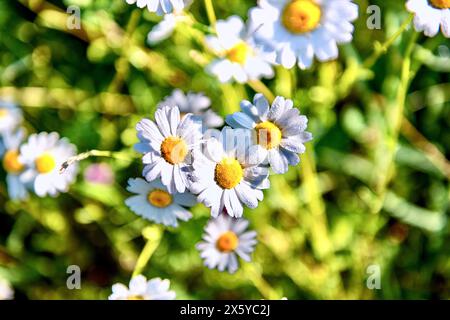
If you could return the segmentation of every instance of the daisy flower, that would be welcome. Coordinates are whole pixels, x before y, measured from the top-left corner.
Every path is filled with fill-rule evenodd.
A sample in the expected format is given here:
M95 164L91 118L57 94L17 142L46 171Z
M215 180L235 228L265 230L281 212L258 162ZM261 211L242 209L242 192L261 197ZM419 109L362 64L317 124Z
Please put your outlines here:
M217 268L221 272L227 269L230 274L236 272L239 266L237 256L248 262L251 262L251 255L257 242L255 231L245 231L250 223L244 219L236 219L222 213L218 218L210 220L205 228L205 233L203 237L204 242L199 243L196 247L200 252L206 266L211 269Z
M183 10L186 5L185 1L181 0L125 0L129 5L136 4L140 8L146 7L150 12L154 12L159 15L167 14L170 13Z
M7 280L0 278L0 300L10 300L14 299L14 291L10 284Z
M285 173L288 169L288 165L297 165L300 160L298 154L306 152L304 144L312 139L311 133L305 131L307 127L307 120L306 116L300 115L298 109L294 108L292 100L277 96L271 106L265 97L261 94L256 94L253 103L245 100L241 102L241 108L242 112L237 112L231 115L227 116L226 121L232 128L245 128L254 130L253 139L253 143L257 144L258 155L263 161L267 161L275 173Z
M148 182L140 178L129 179L127 190L136 195L129 198L125 201L126 205L134 212L144 218L159 224L167 226L178 227L178 220L187 221L192 218L192 214L183 207L193 207L196 203L196 197L189 193L181 193L171 194L167 192L167 188L163 186L159 180Z
M0 144L0 155L3 155L3 167L7 174L6 178L9 197L14 200L21 200L26 198L28 194L25 184L20 179L20 175L25 169L25 165L19 160L19 149L25 135L25 131L23 129L19 129L15 132L8 132L3 136L3 140Z
M65 138L60 139L59 134L55 132L49 133L44 132L31 135L26 143L21 146L20 151L19 161L25 165L26 169L20 176L20 180L24 183L32 185L36 194L41 197L48 195L55 197L61 192L67 192L70 184L75 180L78 169L76 164L70 166L62 173L60 173L61 166L67 159L76 155L76 147Z
M450 38L450 0L409 0L406 4L406 9L415 14L414 21L415 30L419 32L423 31L426 36L433 37L439 32L439 27L446 38Z
M141 120L136 127L140 142L135 147L136 150L144 154L143 159L144 166L143 175L148 182L152 181L160 177L163 184L171 194L176 192L183 193L188 185L187 176L190 169L190 153L200 142L202 138L201 126L201 122L191 114L188 114L181 119L178 107L172 107L166 106L159 109L155 112L155 118L156 122L146 119Z
M16 105L12 103L0 100L0 134L4 134L8 132L14 131L22 121L22 113L20 109Z
M217 36L207 36L206 41L207 45L220 57L207 66L207 71L218 77L219 81L224 83L229 82L234 79L238 82L243 83L263 77L269 78L273 77L274 73L271 65L261 48L257 48L254 41L241 18L237 16L233 16L225 20L219 20L216 25L216 30Z
M338 55L338 44L351 42L354 26L350 23L358 17L358 6L350 0L260 0L257 7L251 9L249 14L252 27L256 30L255 38L264 43L269 43L275 46L276 56L276 62L290 69L297 63L299 68L307 70L312 64L315 55L320 62L336 59Z
M112 287L112 293L108 299L111 300L174 300L176 296L175 292L169 290L170 284L170 280L163 280L159 278L155 278L148 281L144 276L139 275L132 278L129 284L129 288L121 283L114 284Z
M196 152L193 157L193 172L190 176L191 183L190 188L191 192L198 195L198 201L210 208L212 217L216 217L225 209L230 216L240 218L243 213L243 204L252 209L256 208L263 197L262 189L267 189L270 185L268 177L268 172L266 168L258 166L257 162L251 159L252 153L249 149L245 140L245 134L250 130L234 130L226 126L221 132L220 137L212 137L206 141L204 153ZM240 150L240 146L234 140L243 141L244 150Z
M220 127L224 124L223 119L213 111L209 109L211 105L211 101L208 97L201 93L194 93L190 92L186 95L179 89L175 89L172 94L159 103L158 108L161 108L165 106L173 107L177 106L182 114L192 113L193 114L200 117L204 125L209 128Z

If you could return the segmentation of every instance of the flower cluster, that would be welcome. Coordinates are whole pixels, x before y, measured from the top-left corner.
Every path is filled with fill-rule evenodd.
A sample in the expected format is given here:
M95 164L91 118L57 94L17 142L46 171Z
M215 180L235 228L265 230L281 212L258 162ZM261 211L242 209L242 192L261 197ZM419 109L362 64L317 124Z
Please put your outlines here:
M142 161L144 165L143 178L129 179L128 191L136 194L125 201L127 206L137 214L149 220L166 226L177 227L179 222L189 220L193 215L186 209L202 202L211 212L211 219L205 228L204 241L197 246L207 267L234 273L238 268L238 256L248 261L256 243L256 232L245 232L249 223L243 218L244 206L254 210L263 199L263 190L270 188L269 174L271 169L276 174L286 173L289 167L299 164L299 154L306 152L304 144L312 139L312 135L307 131L307 118L294 107L292 100L277 96L271 105L262 94L257 94L252 101L241 101L241 111L226 117L227 125L220 130L212 127L224 122L220 121L208 121L208 111L202 113L211 103L204 95L191 93L187 97L178 89L172 96L159 104L155 114L155 120L143 119L136 126L139 143L135 145L136 150L143 154Z
M63 173L59 171L63 162L76 154L76 148L67 139L59 137L58 133L54 132L50 133L43 132L30 135L27 141L23 141L26 137L26 130L21 126L23 119L21 110L16 105L9 102L0 101L0 155L2 159L3 168L7 174L6 179L10 198L14 200L22 200L27 198L29 190L33 192L40 197L49 196L56 196L61 192L66 192L70 184L75 180L77 172L77 165L72 166Z

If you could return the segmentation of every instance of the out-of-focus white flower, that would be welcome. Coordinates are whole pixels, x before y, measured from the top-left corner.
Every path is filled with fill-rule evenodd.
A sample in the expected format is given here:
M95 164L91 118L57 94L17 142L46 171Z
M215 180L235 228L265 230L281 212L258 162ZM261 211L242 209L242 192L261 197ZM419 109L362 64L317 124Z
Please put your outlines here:
M68 167L64 172L60 172L62 164L70 158L76 155L76 147L65 138L60 139L59 134L55 132L50 133L42 132L40 133L31 135L26 143L21 146L20 151L19 161L25 165L26 169L20 176L20 180L26 184L31 184L35 193L41 197L48 195L55 197L61 192L67 192L70 184L74 182L78 171L78 167L76 163Z
M176 14L168 14L164 16L163 20L153 27L151 31L148 33L147 40L150 45L154 45L170 37L174 31L176 27L178 18Z
M3 135L9 132L13 131L19 126L22 121L22 113L20 109L14 104L10 102L0 100L0 135Z
M312 65L314 56L321 62L338 58L338 49L337 44L347 43L351 41L354 28L351 22L358 18L358 6L350 0L260 0L257 7L251 9L249 14L252 28L256 30L255 38L262 43L269 44L275 47L276 62L290 69L297 63L299 68L306 69Z
M443 34L446 38L450 38L450 0L409 0L406 4L406 9L414 14L414 22L415 30L419 32L424 32L425 36L432 37L436 36L440 29Z
M112 287L112 293L108 299L111 300L174 300L176 296L175 292L169 290L170 284L170 280L163 280L159 278L155 278L148 281L144 276L139 275L132 278L129 284L129 288L121 283L114 284Z
M201 118L204 126L208 128L221 127L224 123L223 118L218 115L210 109L208 109L211 105L211 101L208 97L201 93L197 93L189 92L188 94L184 94L180 89L175 89L170 96L167 97L157 105L159 109L165 106L173 107L177 106L182 114L186 114L191 113Z
M248 262L251 261L251 255L257 242L256 237L256 232L252 231L246 231L249 222L243 218L239 219L232 218L224 213L215 219L211 219L205 228L205 233L203 237L203 242L197 244L197 248L200 252L206 266L211 269L217 268L220 271L228 270L229 273L234 273L239 267L237 256Z
M132 211L141 216L156 223L162 224L167 226L178 227L178 220L187 221L192 217L192 214L183 207L193 207L197 202L195 196L189 193L178 193L172 194L168 193L166 189L158 179L151 182L146 182L144 179L138 178L136 179L129 179L127 189L128 191L136 194L125 201L126 204Z
M10 300L14 299L14 291L10 284L7 280L0 278L0 300Z
M185 1L181 0L125 0L129 4L136 4L140 8L146 7L150 12L154 12L160 15L166 14L183 10L186 5Z
M275 173L285 173L288 169L288 165L296 165L300 162L298 154L305 153L305 148L304 144L312 139L312 134L306 131L308 119L304 115L300 115L298 109L293 107L292 100L281 97L276 97L271 107L265 97L261 94L256 94L254 98L253 104L249 101L244 100L241 104L241 108L242 112L237 112L231 115L227 116L226 120L228 124L234 128L245 128L254 130L253 139L258 146L257 151L262 161L267 161Z
M26 198L28 194L25 184L20 179L20 175L25 171L25 165L19 160L19 148L25 136L25 129L19 129L14 132L8 132L3 135L3 139L0 142L0 153L3 157L2 164L7 174L6 178L9 197L14 200L21 200Z
M208 45L220 57L206 67L210 73L218 77L221 82L229 82L233 80L242 83L252 80L258 79L262 77L269 78L273 77L274 73L271 65L268 61L269 59L261 48L257 47L252 37L251 30L248 31L241 18L237 16L232 16L226 20L219 20L216 25L217 36L209 36L205 39Z
M141 120L136 126L140 143L136 144L135 149L144 154L143 159L144 166L143 175L148 182L152 181L160 177L163 184L171 194L176 192L183 193L186 189L188 185L187 175L190 169L190 153L194 148L199 146L202 136L201 121L191 114L186 115L181 119L179 108L174 107L165 106L155 111L155 118L156 122L146 119Z

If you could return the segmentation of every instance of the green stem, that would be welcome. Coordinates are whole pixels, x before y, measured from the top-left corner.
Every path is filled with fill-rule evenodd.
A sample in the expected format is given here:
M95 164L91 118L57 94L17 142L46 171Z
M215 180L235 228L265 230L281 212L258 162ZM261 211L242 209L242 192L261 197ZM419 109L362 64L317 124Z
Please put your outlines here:
M395 108L392 112L392 117L387 119L388 123L390 123L390 131L391 139L389 145L388 153L387 157L388 161L385 170L382 170L383 174L377 185L378 201L377 200L373 211L377 213L380 211L384 203L387 187L393 176L392 172L395 161L395 157L398 145L398 140L402 124L407 94L411 79L411 55L419 33L414 32L410 39L404 55L404 59L402 64L400 84L397 93Z
M90 157L103 157L112 158L118 160L128 161L130 159L129 155L127 155L122 152L118 152L103 150L92 150L85 152L72 157L67 160L61 165L60 172L63 173L68 167L77 162L79 162L86 159Z
M136 265L133 272L132 277L134 277L142 273L148 262L159 245L162 238L163 233L163 229L157 226L148 227L144 229L143 234L147 241L137 260Z
M248 84L255 92L260 93L262 93L271 103L275 98L275 96L267 86L260 80L250 80L252 81L248 81Z
M405 20L401 26L387 41L381 45L377 42L378 46L376 44L375 49L375 51L365 60L363 64L364 68L369 69L372 67L381 55L386 53L391 45L395 42L395 41L406 29L412 21L414 17L412 13L407 20Z
M216 24L216 17L212 0L204 0L205 6L207 13L208 18L211 25L214 28Z

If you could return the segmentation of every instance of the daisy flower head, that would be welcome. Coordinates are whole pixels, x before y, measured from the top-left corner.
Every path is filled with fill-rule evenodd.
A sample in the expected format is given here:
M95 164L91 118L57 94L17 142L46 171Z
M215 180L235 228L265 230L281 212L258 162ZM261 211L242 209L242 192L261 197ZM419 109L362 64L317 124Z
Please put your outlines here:
M268 163L274 172L279 174L284 173L288 170L288 165L296 166L300 160L298 154L305 153L305 148L304 144L312 139L312 134L306 131L308 120L306 116L300 114L298 109L293 107L293 101L279 96L274 100L271 106L265 97L261 94L256 94L252 103L245 100L241 102L241 112L237 112L231 115L227 116L226 121L232 128L244 128L253 130L252 140L255 144L259 159L262 159Z
M409 0L406 4L406 9L414 14L414 26L416 31L423 32L426 36L431 37L436 36L440 29L443 34L446 38L450 38L450 0Z
M13 200L22 200L29 196L25 184L20 179L20 175L25 171L25 166L19 159L20 155L19 150L22 142L25 136L25 130L19 129L14 132L8 132L4 134L3 139L0 144L0 155L4 155L2 161L3 167L7 174L6 179L9 197Z
M202 121L204 126L211 128L221 127L224 123L223 118L218 115L212 110L210 108L211 104L211 100L206 96L202 93L196 93L190 92L185 94L179 89L175 89L170 96L167 97L157 105L159 109L165 106L173 107L177 106L182 114L192 113L193 114L200 117Z
M197 202L195 196L189 193L180 193L170 194L165 186L158 180L148 182L141 178L129 179L127 190L132 193L136 194L125 201L126 205L134 212L144 218L159 224L167 226L178 227L178 220L187 221L192 218L192 214L183 207L193 207Z
M147 7L148 11L153 12L159 15L167 14L170 13L180 11L184 9L187 1L181 0L126 0L127 3L131 5L136 4L139 8L143 8Z
M273 77L274 73L268 57L265 53L262 47L257 47L250 30L248 30L241 18L237 16L232 16L226 20L219 20L216 25L216 36L208 36L205 43L220 57L207 66L207 71L218 77L219 81L225 83L234 80L240 83L244 83L250 80L258 79L262 77L269 78Z
M25 171L21 174L20 179L23 183L31 184L35 193L40 197L49 195L53 197L57 196L61 192L67 192L70 184L74 182L78 171L78 167L76 163L68 167L64 172L60 172L61 165L70 158L76 155L76 147L70 143L66 138L60 138L59 134L55 132L50 133L43 132L31 135L26 143L21 146L19 159L26 167Z
M14 291L9 282L6 280L2 278L0 278L0 300L13 300L14 298Z
M136 127L138 137L140 141L135 147L136 150L144 154L143 159L144 167L143 176L150 182L160 177L163 184L170 193L183 193L186 189L188 185L187 176L190 170L190 155L193 149L197 148L202 138L201 121L196 117L191 114L187 114L181 119L179 108L175 107L164 106L156 110L155 115L155 122L147 119L141 120Z
M200 252L206 266L211 269L217 268L221 272L226 270L230 273L236 272L239 266L237 256L248 262L251 262L251 255L257 242L256 237L257 235L255 231L246 231L250 222L242 218L236 219L224 214L214 219L210 219L205 229L205 233L203 237L203 241L196 246Z
M176 296L175 292L169 290L170 286L170 280L163 280L159 278L155 278L148 281L145 276L139 275L134 277L130 280L129 287L128 287L123 284L119 283L112 285L112 293L108 299L111 300L174 300Z
M193 171L190 177L191 184L190 187L191 192L198 195L198 202L203 203L210 208L212 217L216 217L225 209L230 216L238 218L242 216L243 212L243 205L253 209L258 206L258 201L263 200L263 194L262 190L269 188L270 184L268 177L268 171L265 167L259 166L258 159L254 159L246 135L249 139L250 130L244 129L234 130L226 126L220 133L218 137L211 137L205 143L203 152L196 152L193 156Z
M276 62L289 69L293 67L296 63L300 69L307 69L312 65L314 56L321 62L336 59L338 55L338 44L351 42L354 27L351 23L358 17L358 6L350 0L260 0L257 6L249 11L251 24L256 30L255 36L260 42L272 44L275 48L276 54Z
M19 126L22 121L22 113L20 109L14 104L10 102L0 100L0 134L3 135L8 132L13 131Z

